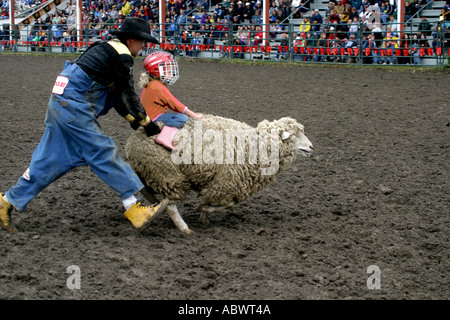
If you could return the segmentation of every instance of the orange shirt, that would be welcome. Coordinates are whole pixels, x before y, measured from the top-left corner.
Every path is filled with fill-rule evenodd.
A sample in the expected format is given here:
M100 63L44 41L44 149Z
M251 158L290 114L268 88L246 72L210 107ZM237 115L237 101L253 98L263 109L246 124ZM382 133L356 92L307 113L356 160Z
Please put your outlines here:
M153 122L160 115L164 113L169 109L173 110L174 112L183 113L187 110L187 107L181 103L178 99L176 99L166 86L159 80L152 80L148 83L147 87L142 90L140 98L142 104L146 111L146 113L150 118Z

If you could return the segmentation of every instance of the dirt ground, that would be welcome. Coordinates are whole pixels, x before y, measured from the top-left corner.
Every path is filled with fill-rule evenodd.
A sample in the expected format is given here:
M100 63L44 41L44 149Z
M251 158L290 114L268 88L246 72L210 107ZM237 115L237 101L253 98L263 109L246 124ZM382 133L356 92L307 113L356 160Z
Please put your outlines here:
M0 229L0 299L102 299L223 300L412 299L449 299L449 242L450 230L449 189L450 129L449 74L444 72L371 68L300 66L273 64L236 64L180 60L181 79L170 89L183 102L195 111L229 117L255 125L264 119L274 120L286 116L293 117L305 126L306 134L314 144L315 152L311 158L300 157L269 187L246 202L211 216L211 224L204 228L197 220L196 205L200 202L195 194L179 206L184 219L195 232L191 235L180 234L167 215L158 218L144 234L135 231L123 215L124 211L118 196L87 167L75 169L52 184L38 195L23 213L14 212L13 216L18 232L13 234ZM11 55L0 55L0 191L6 192L24 172L43 132L46 109L52 86L67 57ZM128 124L113 111L101 119L104 130L114 138L123 156L126 139L132 132ZM81 289L68 289L67 282L72 273L67 272L68 266L77 266L80 271ZM135 70L137 79L142 68L138 57Z

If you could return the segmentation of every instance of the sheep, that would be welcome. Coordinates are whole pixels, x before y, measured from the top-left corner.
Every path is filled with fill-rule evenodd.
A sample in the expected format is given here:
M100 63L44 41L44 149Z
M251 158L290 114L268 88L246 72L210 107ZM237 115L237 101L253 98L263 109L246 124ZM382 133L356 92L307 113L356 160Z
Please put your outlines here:
M134 132L128 139L125 146L126 157L131 166L144 183L145 187L142 193L147 200L156 202L155 193L170 200L166 211L180 232L188 234L193 232L183 220L175 204L185 199L191 189L197 191L202 198L202 202L197 210L201 213L199 219L202 223L208 224L208 213L235 205L242 202L274 181L277 175L288 167L296 157L297 153L309 157L313 151L313 145L304 133L304 127L294 119L286 117L270 122L264 119L254 128L242 122L213 115L205 114L203 119L189 119L181 130L177 132L173 142L175 149L171 152L155 142L155 136L148 138L142 128Z

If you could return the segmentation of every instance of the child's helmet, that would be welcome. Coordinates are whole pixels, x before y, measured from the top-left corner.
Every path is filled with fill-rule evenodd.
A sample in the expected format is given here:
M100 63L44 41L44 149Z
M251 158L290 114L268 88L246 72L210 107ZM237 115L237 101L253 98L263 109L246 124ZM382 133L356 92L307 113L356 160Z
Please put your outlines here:
M173 85L177 80L179 78L178 65L173 55L168 52L160 50L158 50L150 53L144 60L143 65L147 72L155 77L159 78L162 82L169 85Z

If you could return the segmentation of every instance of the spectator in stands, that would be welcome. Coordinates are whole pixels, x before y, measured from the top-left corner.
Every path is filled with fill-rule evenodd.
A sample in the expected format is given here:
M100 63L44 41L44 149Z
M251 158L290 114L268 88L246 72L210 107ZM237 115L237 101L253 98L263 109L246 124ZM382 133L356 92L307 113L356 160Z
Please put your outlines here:
M421 65L422 63L420 57L420 51L419 53L420 43L419 34L415 33L414 35L413 33L413 38L411 44L410 51L409 51L412 56L412 60L414 65Z
M251 23L253 15L255 14L254 8L253 7L249 1L248 0L245 4L245 8L243 10L243 15L242 13L243 20L247 22L247 23Z
M52 24L51 31L52 29L52 40L55 41L60 41L60 40L63 36L63 31L64 31L61 25L59 24Z
M112 8L109 13L110 13L111 17L115 19L118 17L118 13L119 13L117 9L117 6L116 5L112 5Z
M281 8L276 9L277 13L276 19L280 21L280 22L284 22L286 20L287 16ZM288 22L287 20L286 23Z
M181 43L184 44L190 44L194 35L195 35L195 30L194 30L192 25L190 23L189 25L183 26L181 30Z
M277 19L275 24L276 26L276 31L277 35L281 35L285 30L285 25L287 29L287 27L282 21L282 20Z
M341 15L339 14L343 14L347 11L346 10L345 6L342 0L336 0L337 4L335 5L334 9L333 9L336 14Z
M371 4L371 1L369 0L363 0L361 6L359 7L359 11L361 12L366 10L368 10L364 8L369 8Z
M375 35L373 34L369 34L368 37L367 41L364 42L363 46L363 50L368 50L368 52L365 52L364 55L369 56L371 56L373 65L374 64L378 64L379 63L378 54L378 47L375 41Z
M316 34L316 33L311 32L306 34L306 47L307 53L306 58L305 56L306 61L310 61L314 58L313 57L312 55L308 53L308 50L313 51L313 47L314 49L316 47L317 39L318 38Z
M189 55L193 57L198 57L200 51L197 47L204 44L204 35L202 35L200 31L196 31L194 36L191 41L191 44L194 46L192 50L188 52Z
M340 20L341 22L339 23L348 23L351 11L351 9L350 5L347 4L346 3L344 12L341 14L339 14ZM352 21L351 19L350 21Z
M319 24L323 24L323 19L318 9L315 9L313 13L311 14L310 18L310 22L315 21L313 20L317 20Z
M421 61L419 49L420 47L420 38L419 40L418 35L417 33L413 35L413 41L410 49L410 53L412 56L414 65L421 65Z
M237 31L238 27L241 23L240 18L237 14L235 17L234 15L232 22L231 22L233 29L233 31Z
M425 34L420 34L419 45L419 50L420 48L425 49L430 47L429 40L428 42L427 38Z
M303 17L304 14L310 10L310 5L311 1L305 0L300 0L300 6L299 4L298 9L300 13L300 18Z
M351 63L355 63L356 61L356 57L353 49L358 47L358 43L356 39L355 35L352 34L348 39L345 44L345 49L352 49L351 50L349 54L347 50L347 57L343 62Z
M242 1L238 1L237 3L237 7L236 10L235 15L239 16L240 21L243 21L244 19L243 15L244 9L244 5Z
M306 46L306 41L305 36L306 38L306 33L297 33L297 34L293 42L294 52L299 52L300 50L300 48L305 48ZM301 55L295 54L293 56L295 60L296 59L300 58L301 61L304 61L304 54L299 54Z
M318 22L317 20L314 20L311 25L311 27L310 31L315 34L315 35L317 38L320 34L321 26Z
M445 25L446 20L447 22L450 21L450 14L446 7L442 7L444 8L441 8L441 13L438 18L438 21L443 21L444 27Z
M259 25L258 24L255 28L255 34L253 38L253 42L252 45L260 45L262 42L264 38L264 33L263 35L262 27Z
M252 16L252 21L250 22L254 25L261 25L263 24L263 20L261 16L261 11L258 10L254 12L256 13Z
M276 57L277 60L282 59L287 59L287 58L289 51L289 41L288 34L289 33L285 32L281 34L280 51L282 52L277 52Z
M334 9L331 9L329 12L328 16L330 20L331 23L340 23L340 20L339 15L335 13Z
M358 17L359 20L359 13L356 7L352 7L351 10L351 12L349 14L349 20L353 21L353 19L355 16Z
M404 14L404 21L407 22L411 19L416 12L416 7L408 2L409 1L405 1Z
M159 26L157 24L153 24L152 26L151 24L151 34L155 39L159 39L160 35L160 33Z
M431 28L432 28L430 23L427 19L426 16L422 15L421 16L421 21L418 26L418 32L419 32L428 36L431 35Z
M277 11L278 10L274 9L270 11L269 22L270 23L275 23L277 19Z
M328 31L330 27L335 25L331 23L329 19L329 17L325 17L324 20L324 24L323 22L322 27L324 29L328 29Z
M222 5L218 3L217 3L214 8L214 12L217 13L217 16L222 19L224 18L224 9Z
M390 31L395 33L398 29L398 24L396 19L394 15L390 15L389 20L390 20L387 25L390 29Z
M407 64L407 65L411 64L412 60L411 54L412 55L411 47L413 43L412 39L409 34L405 32L403 35L403 40L402 38L399 42L399 49L401 49L402 56L397 57L397 60L398 64Z
M210 18L207 12L205 11L207 10L203 10L202 15L200 19L200 24L206 24L208 20L209 22Z
M352 7L357 9L358 12L362 4L362 0L350 0L348 1L346 2L349 3L350 3Z
M208 43L206 44L214 44L215 40L219 40L221 37L221 33L217 28L217 26L214 22L211 26L210 36L209 37L210 39Z
M283 19L281 21L285 20L287 24L289 22L289 18L291 14L291 8L290 1L292 0L282 0L279 6L279 11L280 9L284 16Z
M327 6L325 10L325 17L329 17L331 9L332 10L334 10L335 6L335 3L331 1L330 1Z
M200 25L195 16L196 15L192 15L190 19L188 19L188 23L192 25L194 30L198 30L200 27Z
M389 15L389 16L394 14L395 13L395 9L396 9L395 5L392 5L389 0L387 0L383 3L385 3L386 10L386 14Z
M327 36L326 33L322 32L320 35L318 40L316 46L318 49L323 48L323 49L327 48L328 44ZM315 62L327 62L328 60L326 55L324 54L322 55L320 51L319 49L315 58Z
M349 19L349 31L348 36L353 35L357 36L359 27L359 17L355 16L351 22Z
M246 29L247 26L240 25L238 28L238 30L235 35L235 38L239 40L239 44L242 45L247 45L249 40L250 35L248 29Z
M389 14L387 14L387 10L385 2L381 2L379 9L379 11L380 19L383 24L387 24L389 18Z
M178 26L178 28L182 25L186 25L187 23L187 19L188 17L184 9L180 9L179 14L176 18L176 22Z
M394 54L395 54L394 50L399 47L397 41L394 41L391 36L388 35L387 37L383 39L383 43L382 48L385 49L386 49L386 53L383 64L394 64ZM388 49L389 51L390 49L390 55L389 53Z
M329 46L333 53L333 56L330 56L329 59L332 62L340 62L342 61L342 57L340 53L340 49L344 47L345 43L338 37L340 36L335 35L334 40L330 42Z
M236 15L236 11L234 3L230 3L229 7L226 7L224 13L224 18L226 18L230 20L232 20L235 15Z
M299 30L300 33L308 33L311 29L311 23L309 18L308 17L304 17L303 21L300 23Z
M325 26L323 30L327 35L327 39L334 41L336 38L336 34L335 29L332 25L330 28L328 28Z

